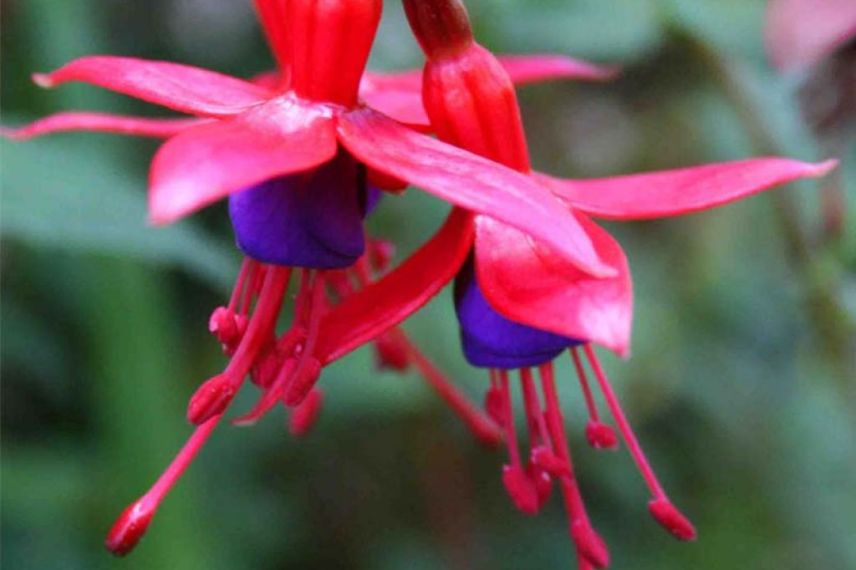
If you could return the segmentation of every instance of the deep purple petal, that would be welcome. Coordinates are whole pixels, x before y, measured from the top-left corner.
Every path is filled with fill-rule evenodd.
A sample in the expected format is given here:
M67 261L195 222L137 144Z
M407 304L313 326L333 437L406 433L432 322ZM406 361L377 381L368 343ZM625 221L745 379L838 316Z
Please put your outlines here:
M472 259L470 259L458 275L455 282L455 305L461 331L461 338L465 357L473 366L510 369L540 365L553 359L565 349L582 343L581 341L537 329L511 321L498 313L489 306L475 279Z
M352 265L364 251L363 219L366 205L365 170L346 153L340 152L334 160L316 169L301 173L272 179L230 196L229 208L238 246L249 256L262 262L295 267L308 267L322 269L342 268Z

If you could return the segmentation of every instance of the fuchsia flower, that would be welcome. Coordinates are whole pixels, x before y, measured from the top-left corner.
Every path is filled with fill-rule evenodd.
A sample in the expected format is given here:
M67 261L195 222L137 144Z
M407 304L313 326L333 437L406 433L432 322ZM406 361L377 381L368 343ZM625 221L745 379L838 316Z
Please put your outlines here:
M505 438L510 458L502 477L515 504L526 513L537 512L557 479L564 498L581 568L606 566L609 554L588 519L575 479L550 361L569 347L590 412L586 435L594 447L615 448L616 434L599 419L580 352L587 358L622 435L652 493L651 514L679 538L694 538L693 526L674 508L651 470L592 349L594 342L623 354L628 350L632 310L631 276L622 248L589 218L638 219L681 214L716 206L794 179L823 175L834 163L809 164L782 158L764 158L663 172L592 180L561 180L532 172L512 80L522 83L553 77L607 78L611 71L559 57L496 58L473 40L464 8L453 0L405 0L408 18L428 58L424 74L363 74L380 15L381 0L256 0L256 6L278 65L278 72L247 81L177 64L104 56L81 58L35 80L44 87L80 80L168 107L189 116L164 120L67 112L6 133L17 139L65 130L98 130L168 138L153 160L149 199L151 220L168 223L226 196L238 244L246 256L228 304L215 310L208 325L231 359L224 371L205 382L191 399L187 417L199 427L155 485L120 516L107 539L109 549L123 555L140 540L161 501L210 435L247 376L264 391L253 410L233 422L251 424L279 402L291 408L291 433L304 434L317 416L324 396L316 386L322 367L373 340L381 365L397 369L415 366L481 441L494 444ZM491 369L485 415L468 403L396 326L456 277L456 305L465 355L472 364ZM364 234L363 221L383 190L393 190L410 183L455 205L439 232L391 272L389 246ZM531 452L523 465L514 430L508 371L519 370ZM294 322L278 336L276 324L291 277L297 276ZM542 404L531 367L540 372ZM439 140L422 133L431 128Z
M800 69L810 67L839 48L852 41L856 35L856 3L851 0L768 0L765 28L765 40L767 51L773 63L782 70Z
M576 222L550 193L511 170L405 129L398 122L363 107L360 98L423 131L428 125L421 99L421 77L415 73L361 77L380 15L380 0L340 0L333 2L258 0L256 6L280 69L249 82L177 64L104 56L81 58L52 73L34 76L38 84L49 87L72 81L87 82L193 115L187 118L150 119L85 112L62 113L3 134L18 139L66 130L93 130L169 138L156 155L151 170L150 217L157 223L172 221L227 195L238 245L247 254L228 305L215 310L208 326L232 360L223 372L202 385L190 402L188 418L200 426L156 484L122 514L108 537L107 546L119 555L128 552L143 535L158 505L221 420L223 413L247 375L265 392L255 408L233 423L253 423L279 401L292 408L290 430L297 435L306 432L319 412L323 396L315 386L322 367L334 357L316 358L316 349L330 303L343 302L387 268L390 252L381 242L365 239L361 220L379 196L369 181L394 190L403 178L469 210L489 212L549 243L557 252L594 273L609 272L581 240ZM497 444L501 435L493 421L469 404L403 333L393 328L374 338L380 364L398 369L414 366L483 442ZM523 83L558 76L603 79L612 71L561 57L508 57L504 62L510 73ZM455 210L442 233L405 266L410 267L439 246L459 261L446 264L447 274L436 274L438 287L448 282L465 256L471 224L466 210ZM300 273L294 321L289 331L277 336L274 328L293 273ZM386 155L358 157L352 146L362 151L381 145ZM367 128L373 140L367 147L357 140Z
M509 78L494 56L473 41L465 9L457 0L404 0L408 18L428 60L424 73L423 96L427 113L439 138L518 170L552 191L574 215L594 252L615 271L611 276L589 274L500 220L481 214L467 219L472 231L463 236L470 254L462 257L460 243L449 256L438 246L432 258L424 247L419 266L405 265L331 311L325 318L325 333L318 343L319 358L341 355L421 306L452 264L459 269L455 297L465 355L472 364L490 369L491 384L486 397L487 410L505 430L510 462L504 469L503 480L515 505L526 513L536 513L549 495L552 480L557 479L570 517L570 533L576 545L580 568L608 566L608 551L588 519L573 470L557 396L551 360L569 348L591 416L585 433L593 447L612 448L618 444L613 430L600 421L580 351L586 356L629 450L652 494L649 509L655 519L681 540L695 538L693 525L672 505L649 464L589 343L595 342L623 354L627 353L632 317L632 294L629 268L621 247L587 215L612 219L644 219L689 213L720 205L798 178L821 176L835 166L834 160L814 165L783 158L762 158L654 173L590 180L561 180L532 172L515 94ZM508 370L519 369L531 454L525 465L518 450L513 421ZM350 148L358 157L383 156L383 147L370 145L378 129L361 125L361 144ZM531 367L539 367L544 401L539 399ZM384 172L397 177L407 173L391 168ZM448 239L445 227L435 240ZM375 322L365 319L370 307Z

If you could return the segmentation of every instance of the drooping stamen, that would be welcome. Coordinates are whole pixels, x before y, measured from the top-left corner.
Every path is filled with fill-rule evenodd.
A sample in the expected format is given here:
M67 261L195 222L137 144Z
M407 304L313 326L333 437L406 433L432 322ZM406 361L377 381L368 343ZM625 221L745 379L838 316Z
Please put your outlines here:
M300 351L291 380L286 388L283 399L284 403L289 406L295 406L300 404L317 382L320 376L321 368L320 362L313 355L319 332L322 314L326 305L326 294L324 274L322 271L313 271L310 302L305 306L306 313L301 317L308 323L306 341L303 346L297 346Z
M601 422L599 416L597 408L585 370L576 347L571 347L569 350L586 403L590 418L585 431L587 440L593 448L598 449L615 450L618 446L618 441L614 432L611 427Z
M522 512L529 515L536 514L539 509L539 500L536 488L523 467L519 451L514 421L513 410L508 374L506 370L502 369L498 371L500 392L501 390L504 416L503 425L510 463L503 466L502 480L508 494L515 506Z
M163 499L193 460L219 423L223 415L217 415L198 426L172 462L148 491L136 501L127 507L114 523L105 540L105 547L118 556L125 556L137 545L147 530L152 518Z
M232 420L232 424L238 426L249 426L254 424L280 401L288 388L294 381L299 361L307 346L309 333L308 328L313 314L317 315L320 311L312 307L317 302L316 295L324 293L324 285L319 289L314 289L315 271L304 268L301 272L300 286L296 297L294 322L290 330L283 334L277 343L277 351L280 356L274 378L267 384L265 392L250 412ZM312 365L318 362L313 359L310 363L310 373L320 374L320 365Z
M245 332L248 324L248 319L246 315L246 306L250 300L243 304L242 311L237 311L238 302L245 296L245 287L248 291L247 295L252 295L252 288L246 285L253 280L258 271L259 264L247 256L243 261L234 286L228 305L215 308L209 319L209 331L219 340L226 355L233 355Z
M459 417L479 441L487 446L494 447L502 441L502 432L499 426L489 417L484 414L465 397L421 351L407 336L402 333L401 338L410 358L423 377L441 398Z
M524 399L524 406L527 418L527 423L530 453L529 463L526 468L527 474L536 490L538 497L538 510L549 500L552 488L551 472L560 470L559 464L564 467L563 463L545 458L545 454L552 456L552 453L545 444L548 440L548 435L543 413L534 384L530 368L522 368L520 372L521 387Z
M580 555L597 568L605 568L609 563L609 553L604 542L591 525L574 473L572 461L564 428L564 422L558 399L553 373L552 364L548 363L539 367L546 406L546 419L553 446L553 453L567 465L567 473L559 479L564 500L570 521L570 533Z
M485 394L484 407L486 412L498 426L504 426L504 405L503 400L504 396L499 381L499 373L497 369L489 368L489 374L490 386Z
M205 382L191 398L188 408L188 420L198 425L212 417L222 413L229 404L254 363L261 350L271 338L277 317L280 311L291 273L291 268L272 266L266 273L265 280L260 292L258 301L246 331L233 357L223 372Z
M675 508L669 499L649 463L624 413L605 373L590 344L585 344L586 355L625 443L637 467L653 497L649 504L649 511L655 520L680 540L692 540L696 538L697 534L691 522Z

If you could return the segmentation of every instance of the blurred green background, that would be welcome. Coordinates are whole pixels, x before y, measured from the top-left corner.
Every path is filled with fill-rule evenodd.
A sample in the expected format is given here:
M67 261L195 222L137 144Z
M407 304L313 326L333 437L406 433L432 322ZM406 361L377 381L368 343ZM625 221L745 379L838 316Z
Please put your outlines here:
M856 568L856 437L853 321L856 305L856 225L840 217L844 202L856 207L853 109L826 104L843 84L841 70L856 61L850 50L809 73L780 77L767 65L762 47L763 0L475 0L468 2L481 43L498 52L559 52L624 67L622 77L609 84L552 83L520 90L535 165L559 176L598 176L773 153L809 160L837 154L843 168L823 182L799 184L716 211L663 222L608 225L626 248L634 271L637 303L632 360L603 356L644 445L676 503L692 517L701 535L697 543L677 544L648 519L645 490L626 453L596 453L583 443L584 408L569 369L559 369L569 431L591 516L613 549L614 569ZM9 569L203 568L516 569L573 567L573 553L556 496L538 518L525 518L511 508L498 477L504 454L481 449L417 376L375 371L370 350L362 350L324 372L326 407L314 431L302 440L288 436L279 410L254 429L221 429L162 507L141 547L125 560L114 559L102 547L103 536L117 514L153 481L191 431L184 419L185 402L198 383L221 369L225 361L206 329L209 311L224 300L239 263L222 204L168 228L145 226L146 168L156 143L108 135L66 134L26 143L2 142L2 567ZM158 111L123 97L76 85L45 93L27 81L30 72L48 70L82 54L107 53L179 61L248 76L272 66L247 0L2 0L2 95L4 124L17 124L60 109L83 108L152 115ZM480 400L488 379L460 356L448 290L405 326L465 391ZM384 203L370 226L399 243L399 259L432 233L447 207L413 190ZM374 69L399 69L422 64L397 2L389 1L373 58ZM236 404L238 411L250 407L256 392L249 387Z

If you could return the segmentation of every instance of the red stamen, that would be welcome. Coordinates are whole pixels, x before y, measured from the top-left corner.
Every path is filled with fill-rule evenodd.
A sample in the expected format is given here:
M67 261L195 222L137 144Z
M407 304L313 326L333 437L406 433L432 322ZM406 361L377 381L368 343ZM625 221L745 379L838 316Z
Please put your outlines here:
M308 321L306 341L304 346L295 348L301 349L293 375L292 379L286 389L283 400L287 406L296 406L304 399L320 377L321 364L313 355L318 336L322 314L325 302L325 284L323 272L315 271L312 280L309 291L310 299L309 303L301 303L304 314L298 316ZM309 272L305 270L304 275Z
M502 441L502 432L499 425L483 413L465 397L421 351L402 331L401 338L411 360L426 381L440 397L464 423L478 440L486 446L495 447Z
M242 295L247 280L247 276L252 270L255 264L255 263L251 258L245 257L241 265L230 299L228 306L230 310L234 312L238 302Z
M268 270L260 293L258 302L246 331L233 357L223 372L203 384L192 397L188 409L188 420L197 425L224 411L251 369L262 349L270 339L280 310L292 269L278 266Z
M502 475L502 480L508 494L516 508L525 514L531 515L537 513L539 509L539 498L537 488L522 465L519 451L513 414L513 408L509 384L508 372L500 369L498 383L502 396L503 412L504 420L502 424L505 431L505 439L508 450L510 463L503 466Z
M649 504L649 510L657 521L676 536L685 540L690 540L696 537L695 530L689 521L672 505L649 463L625 415L604 371L591 345L586 344L584 348L590 364L625 443L639 471L653 496L653 500Z
M395 247L393 243L387 240L379 239L373 239L369 241L369 257L372 268L375 272L382 273L389 269L395 254Z
M498 373L497 369L490 369L489 373L491 385L485 394L484 408L489 417L499 426L504 425L504 411L505 407L504 400L504 395L499 384Z
M665 528L677 538L681 540L688 541L697 539L697 533L691 522L665 497L653 499L648 503L649 512L658 523Z
M536 489L538 496L538 510L546 503L550 496L552 489L551 475L565 467L563 463L559 461L545 464L544 451L551 454L543 444L547 441L548 434L541 406L533 380L531 369L523 367L520 371L521 386L524 398L524 405L527 417L527 424L529 436L530 458L527 473ZM536 456L540 456L540 463ZM562 464L559 468L557 464Z
M316 388L311 391L301 404L294 408L289 420L289 430L292 435L297 436L305 435L314 425L319 415L323 401L323 392Z
M601 423L597 408L587 375L577 349L574 347L569 350L586 403L590 418L585 431L586 438L592 448L598 449L615 450L618 446L618 440L616 435L610 426Z
M146 494L126 508L113 525L106 538L105 547L118 556L125 556L137 545L147 530L152 518L163 499L193 460L219 423L222 416L217 415L196 428L194 432L171 463Z
M560 478L560 486L570 521L570 534L580 554L597 568L605 568L609 562L609 553L603 541L591 525L575 478L572 461L564 429L564 422L558 400L553 373L552 364L548 363L539 367L545 399L547 424L552 441L554 454L566 464L568 473Z
M406 371L410 365L410 348L400 329L393 328L377 337L374 342L377 364L380 369L389 369L401 372Z

